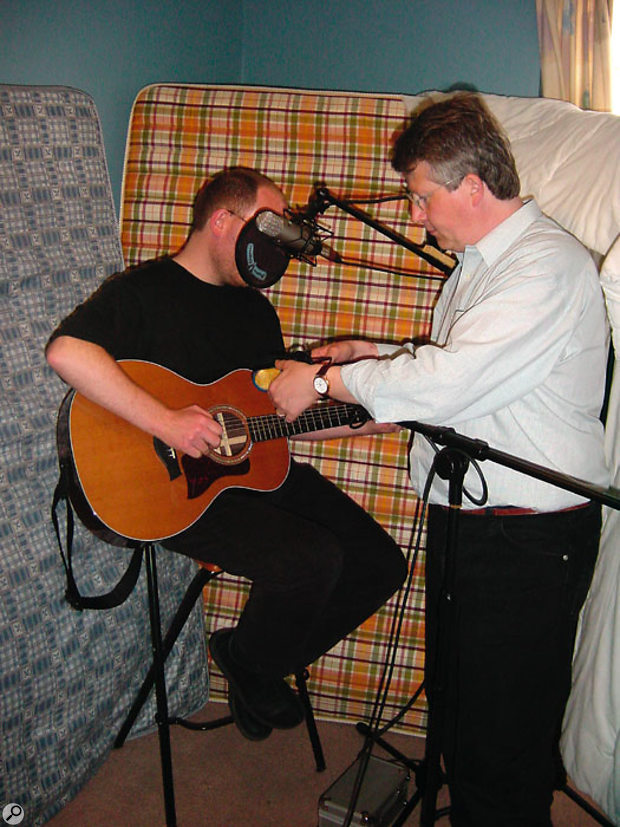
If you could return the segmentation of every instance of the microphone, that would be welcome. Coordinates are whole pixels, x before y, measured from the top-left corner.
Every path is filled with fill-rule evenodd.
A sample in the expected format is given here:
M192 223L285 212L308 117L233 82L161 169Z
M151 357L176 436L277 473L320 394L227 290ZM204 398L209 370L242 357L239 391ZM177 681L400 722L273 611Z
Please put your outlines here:
M319 229L316 223L305 220L303 215L289 218L280 215L269 210L263 210L255 216L256 226L258 230L291 255L299 258L321 256L333 262L342 262L341 256L334 250L324 243L319 234Z

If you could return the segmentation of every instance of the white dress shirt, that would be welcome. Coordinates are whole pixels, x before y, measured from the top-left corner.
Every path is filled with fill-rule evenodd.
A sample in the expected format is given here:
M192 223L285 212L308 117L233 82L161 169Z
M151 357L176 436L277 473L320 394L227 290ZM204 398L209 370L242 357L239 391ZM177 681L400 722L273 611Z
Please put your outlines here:
M595 265L582 245L541 212L534 200L528 202L473 246L466 247L442 291L433 318L431 343L413 349L380 344L380 360L367 360L341 367L344 384L378 422L416 421L432 425L449 426L467 437L484 440L489 447L568 475L607 487L609 480L603 453L603 427L599 419L604 391L609 330L602 293ZM488 486L488 505L509 505L551 512L580 503L584 498L490 461L479 464ZM411 478L417 493L422 493L435 453L427 441L416 433L411 454ZM448 503L448 482L435 478L430 502ZM478 499L483 491L477 472L471 466L464 481L468 491ZM463 509L478 507L464 498Z

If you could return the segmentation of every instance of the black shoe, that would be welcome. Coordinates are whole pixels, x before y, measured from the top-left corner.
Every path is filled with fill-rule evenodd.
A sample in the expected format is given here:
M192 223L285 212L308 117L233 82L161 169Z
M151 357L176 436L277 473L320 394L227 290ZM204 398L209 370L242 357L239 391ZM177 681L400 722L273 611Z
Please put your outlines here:
M266 725L261 722L239 701L234 692L229 687L228 698L229 708L235 724L244 737L252 741L261 741L266 739L272 732L272 727Z
M266 726L281 729L290 729L300 724L304 719L304 709L297 695L284 679L264 677L247 669L236 662L230 652L230 641L234 629L221 629L212 634L209 641L209 648L214 660L229 683L229 689L235 696L235 703L244 706L258 722Z

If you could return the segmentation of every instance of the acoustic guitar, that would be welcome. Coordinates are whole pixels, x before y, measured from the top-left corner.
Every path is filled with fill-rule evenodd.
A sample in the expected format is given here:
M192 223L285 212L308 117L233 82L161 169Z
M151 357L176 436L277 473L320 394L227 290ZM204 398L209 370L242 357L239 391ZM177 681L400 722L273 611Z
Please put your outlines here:
M159 365L147 361L125 360L118 364L139 385L170 407L179 409L196 403L212 414L223 428L220 446L199 459L181 453L74 391L65 397L58 416L58 447L61 464L69 474L69 497L79 517L90 530L108 541L156 541L179 534L198 520L220 493L231 487L268 491L277 489L287 477L290 465L288 437L343 425L360 426L370 418L364 408L356 405L326 402L313 406L291 423L276 414L266 389L274 371L237 370L210 384L196 384Z

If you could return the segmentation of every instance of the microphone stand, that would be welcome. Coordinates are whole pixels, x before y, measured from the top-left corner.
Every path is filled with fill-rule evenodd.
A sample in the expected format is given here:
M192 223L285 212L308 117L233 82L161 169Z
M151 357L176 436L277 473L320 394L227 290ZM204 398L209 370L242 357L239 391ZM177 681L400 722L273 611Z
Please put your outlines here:
M308 208L305 213L314 217L318 212L322 213L331 205L335 206L380 233L409 251L414 253L432 265L445 274L449 274L454 269L455 263L454 259L437 248L427 244L418 244L373 218L350 201L339 198L330 192L327 187L318 186L310 200Z
M455 603L455 565L458 552L458 521L462 503L463 482L471 460L488 460L615 509L620 509L620 490L605 488L527 461L513 455L493 449L485 441L470 438L458 433L452 428L431 426L415 421L405 421L398 424L414 432L427 436L434 442L445 447L438 453L437 472L442 479L449 480L449 506L444 584L439 606L437 659L431 688L433 701L430 706L425 749L423 781L417 786L422 786L406 804L392 826L402 825L421 799L422 803L420 825L429 827L435 823L437 793L441 786L441 734L444 721L449 659L454 642L453 635ZM565 784L561 789L572 798L598 822L609 827L613 826ZM364 724L357 724L358 730L376 741L395 757L399 757L410 767L413 763L374 735Z

